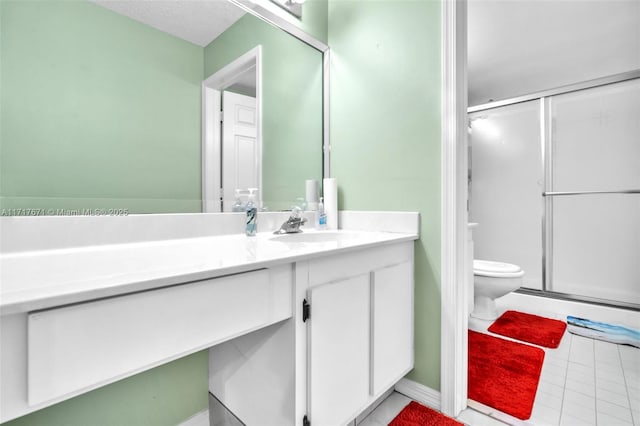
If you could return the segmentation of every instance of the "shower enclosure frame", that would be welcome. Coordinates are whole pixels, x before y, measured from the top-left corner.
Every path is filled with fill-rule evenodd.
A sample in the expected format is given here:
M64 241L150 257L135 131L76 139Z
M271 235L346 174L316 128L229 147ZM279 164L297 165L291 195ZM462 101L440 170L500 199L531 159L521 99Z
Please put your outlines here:
M522 293L567 300L591 303L604 306L609 306L640 311L640 305L633 303L621 301L614 301L588 296L565 293L551 290L548 288L552 278L553 266L553 220L553 201L555 197L577 196L591 194L640 194L640 189L624 189L612 191L550 191L550 185L553 176L551 134L551 120L550 97L554 96L632 80L640 79L640 69L604 77L517 97L474 106L467 109L467 114L525 102L538 101L540 122L541 164L543 173L542 212L541 220L542 244L542 290L522 288L517 291Z

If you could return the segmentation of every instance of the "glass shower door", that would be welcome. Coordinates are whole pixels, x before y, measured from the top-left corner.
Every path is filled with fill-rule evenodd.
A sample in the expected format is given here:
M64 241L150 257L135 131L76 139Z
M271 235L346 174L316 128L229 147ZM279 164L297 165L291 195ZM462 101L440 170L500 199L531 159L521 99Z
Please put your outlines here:
M540 113L540 100L535 100L469 114L471 134L469 139L471 149L470 168L471 172L470 221L479 223L478 228L474 229L475 258L517 264L524 270L523 287L542 290L542 208L543 176Z
M550 142L548 158L546 204L547 224L547 290L622 304L640 305L640 79L628 81L554 96L548 100L548 129Z

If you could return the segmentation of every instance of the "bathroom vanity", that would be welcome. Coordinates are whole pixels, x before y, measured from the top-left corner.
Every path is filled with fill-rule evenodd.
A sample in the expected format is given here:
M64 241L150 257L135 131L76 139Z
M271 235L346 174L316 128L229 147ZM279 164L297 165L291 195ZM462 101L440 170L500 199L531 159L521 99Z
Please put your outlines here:
M413 368L413 242L417 237L417 214L410 214L415 231L393 232L347 230L275 236L264 232L253 238L236 234L3 253L0 259L2 271L1 296L0 422L6 421L209 347L209 391L247 425L297 425L309 420L313 426L347 424Z

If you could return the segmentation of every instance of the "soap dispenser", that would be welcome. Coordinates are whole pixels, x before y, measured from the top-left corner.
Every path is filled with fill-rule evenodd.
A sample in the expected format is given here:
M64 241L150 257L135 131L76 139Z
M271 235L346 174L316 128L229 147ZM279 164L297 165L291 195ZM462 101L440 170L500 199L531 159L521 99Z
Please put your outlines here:
M235 191L235 201L233 205L232 206L232 212L243 212L247 209L241 199L242 191L243 190L237 189Z
M318 204L318 216L317 229L322 230L326 229L327 225L327 216L326 212L324 208L323 197L320 197L320 200Z
M246 205L246 225L245 232L247 236L255 236L257 232L257 207L255 203L255 199L257 188L249 188L248 201Z

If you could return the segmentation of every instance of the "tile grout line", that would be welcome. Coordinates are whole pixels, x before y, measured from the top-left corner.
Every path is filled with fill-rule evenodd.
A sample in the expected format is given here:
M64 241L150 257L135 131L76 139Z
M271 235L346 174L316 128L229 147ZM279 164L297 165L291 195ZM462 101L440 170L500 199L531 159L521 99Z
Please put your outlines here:
M597 369L596 358L596 347L595 340L591 340L593 351L592 350L593 358L593 372L594 394L594 405L595 421L595 425L598 426L598 406L597 402L598 398L596 370Z
M620 345L616 345L616 350L618 354L618 358L620 363L620 367L622 371L622 375L625 387L626 392L627 400L629 403L629 409L631 417L632 423L634 425L636 425L636 421L633 410L633 406L631 403L631 399L629 393L629 387L627 383L624 365L622 358L622 354L620 352Z
M570 355L570 351L573 341L573 336L570 335L568 353L566 358L564 361L565 377L563 385L561 388L562 394L560 410L558 424L562 423L562 413L564 406L564 399L566 392L566 388L568 377L569 369Z
M565 370L565 376L564 383L562 389L562 397L560 411L560 417L559 421L561 425L563 423L562 418L563 418L564 404L566 389L568 374L570 358L571 358L571 350L573 343L573 337L572 333L567 335L571 337L569 342L568 351Z

